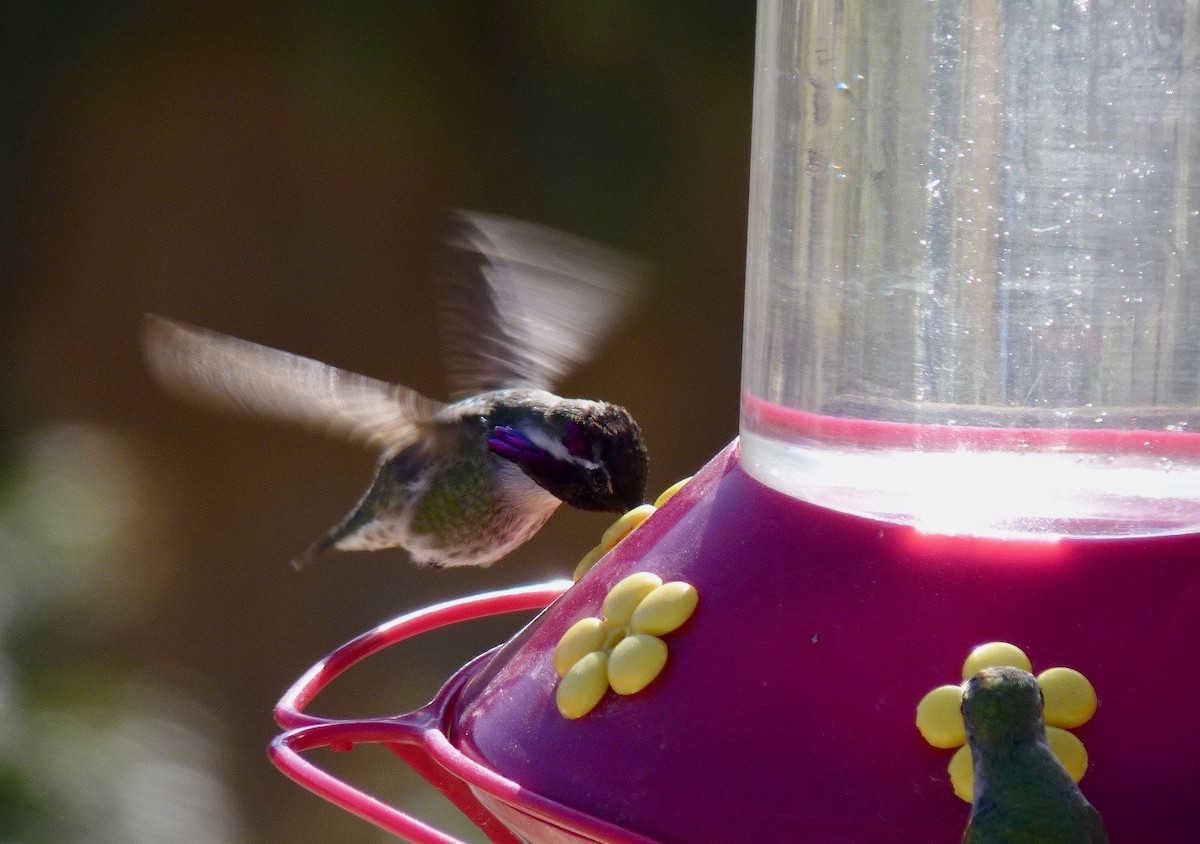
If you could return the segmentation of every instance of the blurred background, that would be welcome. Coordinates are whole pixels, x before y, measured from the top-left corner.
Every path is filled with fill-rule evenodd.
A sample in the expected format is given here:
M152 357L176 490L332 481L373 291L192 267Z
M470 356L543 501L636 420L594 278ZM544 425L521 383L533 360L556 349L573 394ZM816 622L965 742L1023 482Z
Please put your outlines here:
M289 782L266 759L274 701L305 669L343 641L400 613L454 596L568 575L610 519L561 509L535 539L491 570L418 571L401 551L334 555L300 574L287 561L346 513L372 477L375 456L332 440L169 400L149 379L138 354L141 314L157 312L444 396L427 267L439 213L447 205L499 212L556 226L644 256L656 267L641 308L562 393L616 400L639 418L651 451L650 495L695 470L736 434L753 51L753 3L726 0L443 3L435 0L213 3L33 0L8 5L0 29L0 522L0 842L375 842L389 839ZM313 707L320 715L386 714L418 707L467 659L508 637L526 619L507 617L423 637L361 666ZM473 842L484 839L385 751L365 748L316 760Z

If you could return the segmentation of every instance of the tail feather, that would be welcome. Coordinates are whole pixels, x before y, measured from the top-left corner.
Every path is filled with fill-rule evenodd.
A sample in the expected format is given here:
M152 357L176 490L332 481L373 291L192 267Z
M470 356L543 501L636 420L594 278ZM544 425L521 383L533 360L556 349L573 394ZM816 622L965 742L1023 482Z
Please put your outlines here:
M314 562L316 558L335 546L337 540L333 538L332 532L311 545L291 560L291 565L294 570L299 571L305 570Z
M297 570L302 570L311 564L316 557L331 549L344 550L377 550L396 546L400 544L396 535L391 532L372 531L370 536L360 536L360 530L378 520L379 510L377 503L377 486L373 486L347 516L307 549L292 560L292 566Z

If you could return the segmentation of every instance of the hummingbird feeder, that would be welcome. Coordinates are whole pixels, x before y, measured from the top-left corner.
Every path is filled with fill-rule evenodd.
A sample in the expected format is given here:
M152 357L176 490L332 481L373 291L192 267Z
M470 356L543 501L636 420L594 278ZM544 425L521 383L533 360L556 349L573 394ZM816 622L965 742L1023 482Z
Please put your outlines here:
M1038 675L1051 747L1117 841L1184 841L1200 773L1200 648L1200 281L1200 5L1185 0L877 3L759 2L741 434L670 498L624 521L581 565L578 578L456 600L407 615L355 639L312 668L280 702L273 761L304 786L411 842L456 840L322 772L302 755L314 747L383 743L444 793L495 842L956 842L971 812L971 769L958 709L960 682L989 665L1013 665ZM465 665L422 710L360 721L327 721L304 711L321 689L360 659L412 635L474 617L546 607L510 641Z

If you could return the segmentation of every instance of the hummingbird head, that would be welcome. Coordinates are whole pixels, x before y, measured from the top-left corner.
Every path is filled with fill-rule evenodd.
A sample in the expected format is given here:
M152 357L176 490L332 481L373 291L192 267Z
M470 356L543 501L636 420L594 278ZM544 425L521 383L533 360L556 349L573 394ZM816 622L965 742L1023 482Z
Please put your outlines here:
M579 509L623 512L644 503L648 460L640 428L626 409L609 403L580 400L563 400L538 419L492 426L487 445L493 453L517 464L528 477L559 499Z
M1029 673L1018 668L1005 666L984 669L969 680L965 685L962 696L961 710L968 738L972 748L994 748L1032 741L1045 736L1043 695L1036 678Z

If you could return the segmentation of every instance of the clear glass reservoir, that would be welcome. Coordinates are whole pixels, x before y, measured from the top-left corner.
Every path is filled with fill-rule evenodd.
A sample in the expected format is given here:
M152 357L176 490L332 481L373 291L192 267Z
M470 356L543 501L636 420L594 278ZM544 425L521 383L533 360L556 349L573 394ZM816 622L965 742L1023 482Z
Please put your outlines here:
M1025 0L1021 2L760 0L756 67L741 444L744 465L756 478L791 495L838 509L917 525L932 532L1030 536L1147 534L1200 529L1200 3L1195 0Z

